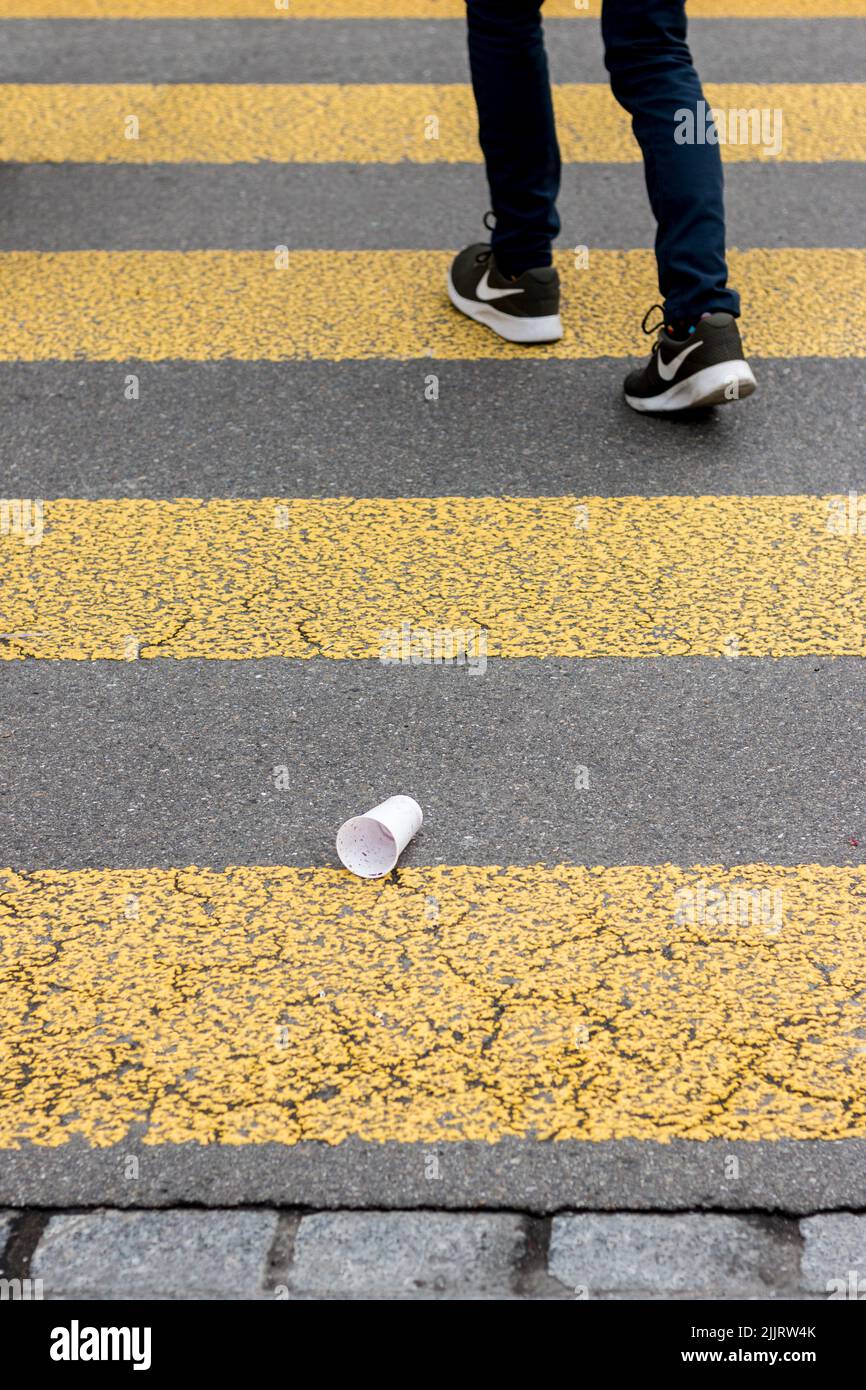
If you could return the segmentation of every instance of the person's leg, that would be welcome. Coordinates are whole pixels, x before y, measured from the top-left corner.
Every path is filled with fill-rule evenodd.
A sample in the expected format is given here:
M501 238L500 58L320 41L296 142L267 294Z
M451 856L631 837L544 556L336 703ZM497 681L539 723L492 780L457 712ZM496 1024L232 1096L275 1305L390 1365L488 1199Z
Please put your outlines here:
M674 136L678 126L683 129L683 111L691 111L696 128L704 95L686 41L685 0L603 0L602 23L606 64L615 98L631 114L633 129L642 150L650 202L658 224L656 243L660 290L664 300L665 322L679 327L696 323L703 314L718 311L738 315L740 297L727 286L722 166L719 147L709 143L678 143Z
M479 118L479 136L485 160L495 222L490 243L475 243L463 249L453 261L448 274L448 295L456 309L512 342L531 343L555 341L562 337L558 273L552 264L551 245L560 228L556 205L561 170L540 14L542 0L467 0L470 65Z
M561 228L556 208L560 177L560 162L541 19L541 0L467 0L468 40L472 83L478 110L480 143L485 160L495 224L490 241L497 265L504 275L519 276L528 269L552 265L551 244Z

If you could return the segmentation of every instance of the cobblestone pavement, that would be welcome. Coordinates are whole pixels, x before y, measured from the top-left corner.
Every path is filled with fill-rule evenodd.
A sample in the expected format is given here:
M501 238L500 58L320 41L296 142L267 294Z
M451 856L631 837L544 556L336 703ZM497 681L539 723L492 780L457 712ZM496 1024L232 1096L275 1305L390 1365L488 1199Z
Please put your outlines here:
M832 1213L797 1219L768 1215L563 1213L544 1219L514 1212L344 1211L314 1213L269 1209L126 1211L105 1209L81 1212L5 1212L0 1217L6 1297L30 1295L50 1299L543 1299L710 1299L803 1300L866 1297L866 1214Z

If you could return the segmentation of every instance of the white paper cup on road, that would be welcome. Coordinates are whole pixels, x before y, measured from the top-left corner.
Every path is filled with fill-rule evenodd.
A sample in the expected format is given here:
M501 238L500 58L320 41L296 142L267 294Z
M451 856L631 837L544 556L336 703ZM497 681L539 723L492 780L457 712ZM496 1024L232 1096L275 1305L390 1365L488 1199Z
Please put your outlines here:
M336 846L339 857L344 866L354 874L367 878L377 878L388 874L396 865L403 851L421 827L423 815L419 804L407 795L397 795L389 798L363 815L347 820L341 827L337 835Z

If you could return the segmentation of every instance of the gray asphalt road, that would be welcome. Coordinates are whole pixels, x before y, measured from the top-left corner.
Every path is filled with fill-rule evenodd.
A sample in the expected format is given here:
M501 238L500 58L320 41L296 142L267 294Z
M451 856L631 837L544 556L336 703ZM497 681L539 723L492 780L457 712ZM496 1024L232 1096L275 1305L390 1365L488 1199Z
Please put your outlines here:
M445 362L437 364L440 400L423 403L426 363L137 363L141 395L134 404L124 398L125 364L0 364L0 393L6 404L0 460L7 493L16 496L328 496L525 495L834 494L866 488L862 443L862 364L856 361L800 359L756 363L761 389L742 410L710 412L701 419L663 421L636 417L621 400L623 362Z
M398 786L423 789L427 824L404 863L864 863L864 665L856 660L677 660L500 662L478 680L459 670L411 668L394 673L370 662L28 662L4 664L0 702L0 864L22 869L247 864L333 865L335 825ZM140 363L141 400L123 399L127 363L0 363L0 493L14 497L790 494L866 491L862 441L862 360L805 358L756 362L761 391L746 407L683 422L638 419L621 404L622 362L441 362L439 400L423 407L423 362ZM425 1177L429 1144L147 1145L138 1129L117 1148L24 1148L1 1155L0 1203L17 1206L288 1204L313 1206L786 1211L866 1207L865 1141L460 1143L441 1148L441 1180ZM452 248L475 234L487 201L480 166L128 166L48 164L0 168L0 251L101 249ZM465 82L465 40L460 23L0 22L0 82ZM862 164L731 164L727 168L731 246L861 246ZM861 28L852 21L695 21L692 44L706 82L854 82L862 79ZM653 234L639 166L583 165L565 169L562 245L649 247ZM554 80L605 81L597 25L548 23ZM575 765L589 768L589 789L574 790ZM290 787L276 790L273 767L290 768ZM123 1177L130 1156L141 1160L135 1184ZM725 1178L729 1158L739 1159L738 1181Z
M489 202L480 166L330 165L324 178L321 165L130 166L10 165L0 169L0 250L108 250L272 249L275 244L326 249L344 248L349 225L355 249L456 249L474 236L483 238L482 219ZM866 193L866 173L861 164L731 165L726 174L730 245L740 249L781 246L829 247L857 245ZM567 167L563 181L560 246L624 249L653 245L654 230L640 166L598 164Z
M269 21L178 21L0 22L0 80L11 82L461 82L467 80L466 39L459 23L393 21L372 28L362 21L328 21L276 26ZM863 66L848 21L737 21L694 21L690 25L690 45L705 81L770 82L860 81ZM599 25L550 20L545 27L554 82L602 82L606 80Z
M334 831L343 818L381 800L395 788L422 789L427 823L403 863L859 863L866 855L862 770L866 762L866 673L858 660L494 661L480 677L458 668L410 667L395 673L376 662L159 660L139 663L24 663L7 669L0 731L0 863L18 868L208 864L335 864ZM574 790L577 765L589 768L589 789ZM278 791L272 771L287 766L291 786Z
M863 1141L812 1142L676 1141L666 1144L645 1141L557 1142L549 1145L509 1139L494 1143L414 1144L345 1142L335 1146L302 1142L294 1146L142 1145L134 1136L119 1146L95 1150L76 1142L59 1150L28 1148L4 1155L0 1175L0 1202L9 1206L227 1206L251 1204L319 1208L508 1208L545 1213L561 1210L725 1210L808 1213L837 1208L866 1208ZM136 1178L129 1180L131 1157L140 1159ZM430 1158L436 1156L439 1177L432 1181Z

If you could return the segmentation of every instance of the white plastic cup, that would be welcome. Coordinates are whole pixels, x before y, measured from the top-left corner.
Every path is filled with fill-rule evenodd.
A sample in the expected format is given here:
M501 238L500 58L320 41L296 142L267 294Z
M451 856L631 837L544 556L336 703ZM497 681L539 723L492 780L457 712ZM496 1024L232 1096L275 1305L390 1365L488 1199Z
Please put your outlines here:
M414 799L405 795L397 795L389 798L363 815L348 820L341 826L336 839L337 852L342 863L351 872L364 878L379 878L391 872L403 851L420 829L423 819L422 809Z

